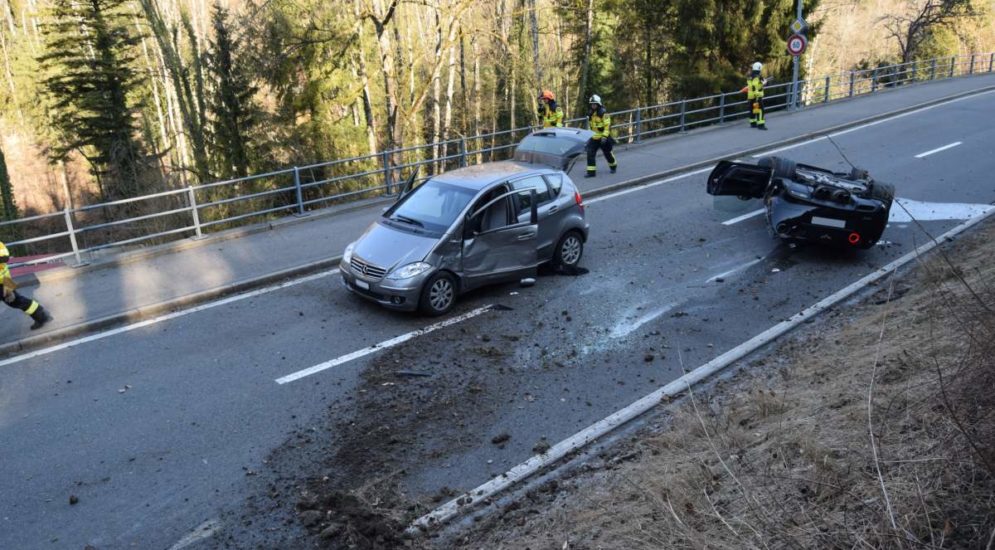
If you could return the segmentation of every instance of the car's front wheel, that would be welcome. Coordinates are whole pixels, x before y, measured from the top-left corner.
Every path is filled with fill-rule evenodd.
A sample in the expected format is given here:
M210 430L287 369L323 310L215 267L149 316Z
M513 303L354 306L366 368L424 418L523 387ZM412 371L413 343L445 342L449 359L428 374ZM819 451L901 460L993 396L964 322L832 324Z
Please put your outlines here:
M419 308L425 315L436 316L442 315L450 311L456 302L457 294L457 287L455 277L448 272L440 271L429 278L423 286L419 302Z
M554 266L560 268L573 268L578 265L583 254L584 242L580 233L576 231L569 231L560 238L555 251L554 260Z

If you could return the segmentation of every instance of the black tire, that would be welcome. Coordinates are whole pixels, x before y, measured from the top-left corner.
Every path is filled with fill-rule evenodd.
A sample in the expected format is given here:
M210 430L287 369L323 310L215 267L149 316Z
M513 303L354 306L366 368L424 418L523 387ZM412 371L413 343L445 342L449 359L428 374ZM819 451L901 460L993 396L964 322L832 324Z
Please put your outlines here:
M886 204L890 204L894 199L895 193L895 189L894 185L883 183L875 182L870 185L869 194L869 198L878 200Z
M553 265L557 268L576 268L583 255L584 241L581 233L575 230L570 230L560 237L554 252Z
M451 310L455 304L458 296L458 289L455 277L450 273L443 271L439 271L429 278L423 285L418 305L419 309L424 315L437 316L443 315Z
M772 169L773 177L785 179L796 179L797 173L797 166L795 162L789 159L773 156L771 157L761 157L758 161L758 165L762 167L767 167Z
M857 167L853 167L850 172L849 177L852 180L869 180L869 175L868 171Z

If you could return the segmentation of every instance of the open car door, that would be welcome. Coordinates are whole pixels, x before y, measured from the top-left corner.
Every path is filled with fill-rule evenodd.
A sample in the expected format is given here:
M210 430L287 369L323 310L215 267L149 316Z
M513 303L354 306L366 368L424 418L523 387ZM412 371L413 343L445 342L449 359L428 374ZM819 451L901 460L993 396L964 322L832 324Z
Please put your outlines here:
M773 173L771 168L749 164L726 161L720 161L710 174L707 181L707 193L716 196L724 196L728 195L746 198L762 198L771 182Z
M546 165L562 171L568 172L573 163L580 154L584 152L586 143L594 133L586 129L570 128L545 128L534 132L522 140L515 150L514 159L522 162Z
M527 221L519 221L513 214L512 196L523 191L505 192L490 200L468 215L465 221L462 250L462 266L465 290L489 284L516 280L535 273L538 262L537 244L538 232L538 216L534 189L530 190L531 198L531 215Z

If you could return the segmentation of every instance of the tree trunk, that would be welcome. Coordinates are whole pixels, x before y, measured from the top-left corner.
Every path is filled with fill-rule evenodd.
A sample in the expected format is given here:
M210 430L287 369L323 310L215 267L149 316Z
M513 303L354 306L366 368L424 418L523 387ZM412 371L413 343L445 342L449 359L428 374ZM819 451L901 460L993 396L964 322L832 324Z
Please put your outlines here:
M589 69L589 60L591 52L593 29L593 18L594 0L587 0L585 31L583 52L584 52L581 69L578 105L582 106L586 103L587 95L587 85Z
M448 49L449 64L448 71L448 79L445 100L444 116L443 121L442 139L445 144L450 138L450 134L452 118L452 110L455 78L456 70L455 47L451 44ZM448 144L443 145L443 157L448 156Z
M377 124L372 104L370 89L370 82L365 57L366 53L365 38L365 25L361 15L360 0L354 0L354 14L356 22L357 48L358 52L357 59L358 75L363 87L362 100L362 105L366 128L369 151L371 155L376 154L378 150L377 143Z
M533 64L535 71L535 75L537 90L534 90L537 94L544 85L543 76L543 70L540 62L539 49L539 30L538 19L536 11L536 0L526 0L527 7L529 15L529 22L533 53Z
M11 97L11 101L16 111L21 127L25 124L23 113L20 107L20 102L17 95L17 91L13 77L11 68L11 64L6 41L5 33L0 30L0 46L3 52L5 73L9 86Z
M431 81L432 93L431 116L431 128L430 141L432 145L432 159L438 161L432 164L435 173L441 172L439 160L440 152L444 155L441 148L441 88L441 73L435 72ZM434 63L439 64L443 53L443 30L438 5L434 11L436 39L433 56Z

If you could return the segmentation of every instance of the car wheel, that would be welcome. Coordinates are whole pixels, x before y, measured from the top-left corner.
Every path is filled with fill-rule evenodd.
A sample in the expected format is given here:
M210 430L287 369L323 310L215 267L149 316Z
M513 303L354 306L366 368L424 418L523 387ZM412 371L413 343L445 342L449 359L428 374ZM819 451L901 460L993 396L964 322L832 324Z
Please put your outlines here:
M875 182L870 185L869 196L870 198L875 199L887 204L889 204L894 200L895 189L894 185L883 183Z
M443 315L452 309L457 299L457 287L455 278L449 272L441 271L429 278L423 286L419 302L419 308L425 315L436 316Z
M866 180L869 178L869 174L867 170L855 167L852 167L849 176L851 180Z
M560 239L556 247L554 258L554 266L570 268L577 266L583 254L584 242L581 234L576 231L567 231Z
M796 179L797 173L797 166L794 161L780 157L773 156L771 157L763 157L758 160L758 166L771 168L773 177L787 179Z

